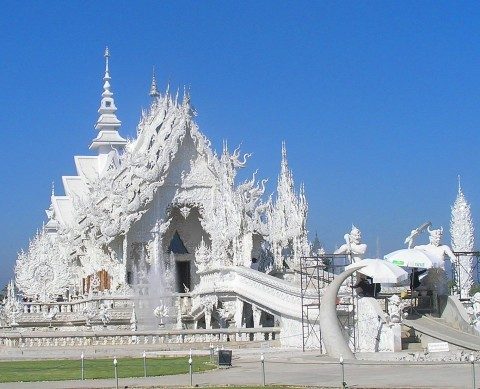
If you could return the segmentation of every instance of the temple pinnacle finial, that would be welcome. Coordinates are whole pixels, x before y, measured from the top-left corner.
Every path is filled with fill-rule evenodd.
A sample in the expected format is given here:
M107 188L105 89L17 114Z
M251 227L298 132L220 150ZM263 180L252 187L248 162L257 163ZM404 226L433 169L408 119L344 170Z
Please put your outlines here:
M286 144L285 141L282 141L282 160L286 160L287 156L286 148Z
M99 117L95 126L95 128L98 132L97 136L92 141L89 149L98 149L99 155L103 157L99 159L99 171L102 171L103 167L102 163L108 160L104 157L111 152L113 148L118 149L118 150L126 145L127 141L117 132L121 125L121 121L116 117L117 106L116 108L110 82L111 78L109 72L109 63L110 53L107 46L104 53L105 61L105 74L103 78L103 91L99 109L98 108Z
M108 46L106 46L104 55L105 59L105 73L108 74L109 70L109 56L110 58L109 50Z
M156 82L155 71L155 66L153 66L152 75L152 79L150 91L149 95L153 98L151 99L157 99L159 96L160 98L160 93L158 91Z
M462 193L461 182L461 176L459 175L457 175L458 185L458 194L461 194Z
M120 127L121 123L116 116L115 111L116 113L117 108L116 108L110 83L111 79L109 72L109 61L110 55L108 47L106 47L104 55L105 59L105 70L103 90L101 102L98 112L100 116L95 127L98 131L105 130L109 130L116 131Z
M55 196L55 185L54 181L52 181L51 190L51 195L52 197Z

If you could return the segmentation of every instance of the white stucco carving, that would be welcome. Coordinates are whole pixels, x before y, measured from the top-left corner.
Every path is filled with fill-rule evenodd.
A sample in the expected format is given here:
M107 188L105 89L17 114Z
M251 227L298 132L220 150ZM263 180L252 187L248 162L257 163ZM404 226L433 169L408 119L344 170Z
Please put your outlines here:
M310 248L307 238L306 220L308 209L308 205L305 196L304 185L300 186L299 194L297 195L294 188L293 175L288 165L285 143L282 143L282 153L281 170L278 178L277 191L277 196L274 202L271 198L265 206L266 210L266 230L274 259L274 267L277 269L283 269L285 263L289 266L299 269L301 257L309 254Z
M352 226L351 232L344 235L344 238L346 243L342 245L336 250L335 250L334 254L346 254L350 255L352 263L356 263L363 259L364 254L365 254L367 249L367 245L361 242L361 231L353 225Z
M442 264L447 256L452 262L456 262L456 258L449 246L440 244L443 234L443 227L439 229L431 229L428 226L429 238L429 244L416 246L413 248L423 250L433 257L438 259ZM444 295L448 294L447 283L448 279L444 269L444 265L440 268L435 268L429 269L427 274L422 282L428 289L436 291L439 295Z
M3 302L3 310L2 314L3 318L7 325L12 326L17 326L16 318L21 314L22 310L22 304L18 300L15 293L15 285L12 279L7 286L7 291L6 296Z
M227 325L228 321L232 319L234 316L236 312L236 301L224 301L223 300L221 308L217 308L217 310L220 320L221 327L223 328L227 327Z
M169 316L169 309L165 304L161 304L154 309L153 313L156 318L159 319L159 325L162 326L164 325L164 320L168 318Z
M15 269L15 279L17 287L26 295L33 297L39 297L44 301L48 301L64 293L67 287L71 284L73 277L72 267L68 253L68 246L65 245L54 235L48 233L43 228L30 242L28 250L19 254Z
M368 297L362 297L357 299L357 315L356 319L357 339L356 352L372 352L401 351L401 325L399 320L401 320L401 312L396 311L398 296L394 295L394 299L388 304L394 309L390 312L390 318L385 315L376 299Z
M394 294L388 300L388 323L393 324L402 323L403 320L407 315L403 310L409 303L402 300L399 296Z
M97 310L93 307L85 307L82 312L83 315L85 320L85 325L89 327L90 326L92 325L91 321L97 316Z
M480 292L476 292L471 298L470 301L472 305L470 305L472 306L467 308L467 312L470 316L471 324L480 334Z
M459 179L457 197L451 209L451 213L450 232L452 249L457 252L470 252L474 251L474 226L470 206L462 190ZM456 266L457 276L457 288L462 298L467 298L474 283L474 259L472 256L462 255L459 260L452 263Z
M98 315L104 326L105 326L109 323L111 319L110 310L107 306L106 304L102 303L99 308Z

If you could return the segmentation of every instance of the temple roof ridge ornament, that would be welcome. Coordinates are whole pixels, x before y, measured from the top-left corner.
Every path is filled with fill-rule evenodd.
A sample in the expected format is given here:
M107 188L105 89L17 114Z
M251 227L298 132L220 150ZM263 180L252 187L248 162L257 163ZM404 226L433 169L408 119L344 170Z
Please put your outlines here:
M152 78L150 90L149 94L152 98L153 99L158 99L160 96L160 94L158 90L157 85L155 73L155 66L153 66L152 74Z
M282 153L281 161L281 165L280 174L278 180L277 191L280 197L287 195L291 192L291 195L296 196L293 179L293 175L289 167L288 162L287 156L286 145L285 141L282 141L282 146L281 155Z
M113 96L110 83L111 79L109 71L109 59L110 55L108 47L106 47L104 55L105 59L105 73L103 78L104 82L101 102L98 111L100 115L94 129L99 131L98 135L92 142L89 149L96 149L102 146L123 146L128 142L117 132L121 125L121 122L116 115L117 108Z
M48 233L55 233L59 230L59 225L58 220L57 220L53 203L55 196L55 190L54 181L52 181L51 194L50 200L51 198L51 200L49 208L45 210L48 220L46 224L44 223L41 229Z

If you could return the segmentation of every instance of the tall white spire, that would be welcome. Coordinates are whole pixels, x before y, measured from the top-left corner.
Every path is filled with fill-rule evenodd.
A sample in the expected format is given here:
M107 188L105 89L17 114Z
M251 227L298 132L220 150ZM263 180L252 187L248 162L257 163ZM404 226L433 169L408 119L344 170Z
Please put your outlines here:
M458 190L456 199L451 208L451 218L450 229L452 249L458 252L470 252L474 250L474 226L470 206L463 192L460 180L460 176L458 176ZM470 290L474 283L474 275L475 263L473 257L461 255L457 267L459 285L458 286L462 297L468 297Z
M105 130L116 130L120 127L121 123L116 116L115 112L117 111L111 89L110 81L111 79L109 72L109 58L110 56L108 47L106 47L104 56L105 58L105 74L103 79L104 81L102 97L100 107L98 111L100 115L95 127L98 131Z
M297 196L294 186L293 175L288 165L286 145L282 141L281 154L281 167L277 182L277 195L275 201L271 203L266 215L267 223L270 233L269 239L274 248L275 267L282 268L285 255L290 256L291 265L299 266L301 256L309 255L310 251L310 247L307 236L306 222L308 206L305 196L303 184ZM282 254L282 253L290 250L290 254Z
M46 233L55 233L58 231L59 225L58 221L57 221L55 212L53 204L53 201L55 196L55 192L54 181L52 181L51 192L51 202L49 208L45 210L46 214L47 214L48 220L46 224L44 224L43 229Z
M280 174L278 180L277 190L279 197L286 196L294 197L295 195L293 179L293 175L289 168L288 163L287 156L286 145L284 141L282 141L281 154L281 165Z
M122 147L127 143L125 139L120 136L117 129L121 126L121 122L117 117L115 113L117 109L115 105L110 83L111 79L109 71L109 61L110 55L108 47L106 47L104 55L105 59L105 73L103 78L104 82L101 103L98 112L100 115L94 129L99 131L98 135L92 142L89 149L99 149L99 154L103 154L115 147Z
M118 129L121 124L115 113L117 109L114 101L110 83L111 78L109 72L109 58L110 56L108 47L106 47L104 56L105 58L105 70L103 90L101 102L98 112L100 116L94 128L99 131L95 139L91 142L90 149L98 150L98 173L102 175L111 168L118 165L119 153L128 142L119 134Z

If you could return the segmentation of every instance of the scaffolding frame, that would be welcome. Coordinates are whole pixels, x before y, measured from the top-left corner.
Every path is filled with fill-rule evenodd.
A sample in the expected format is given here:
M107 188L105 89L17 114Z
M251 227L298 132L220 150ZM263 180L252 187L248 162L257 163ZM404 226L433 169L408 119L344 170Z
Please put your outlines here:
M468 273L472 270L473 283L478 283L480 274L480 269L479 265L480 259L480 251L454 251L453 253L457 259L452 265L452 279L455 283L461 300L466 300L471 299L469 295L465 296L462 292L463 290L462 286L466 283L467 280L461 280L461 269ZM468 269L460 262L460 258L465 256L468 257L472 257L472 269Z
M309 256L301 257L300 264L301 286L302 322L302 348L304 352L308 344L312 345L317 344L321 354L323 351L320 323L320 314L321 296L322 290L332 282L335 276L343 272L345 267L351 263L351 256L347 254L323 254L315 256ZM352 287L351 304L338 301L337 305L352 306L352 311L346 310L346 315L337 316L343 332L348 335L349 342L353 338L354 349L356 347L355 304L354 292ZM353 275L350 280L353 284ZM312 299L312 295L316 296Z

